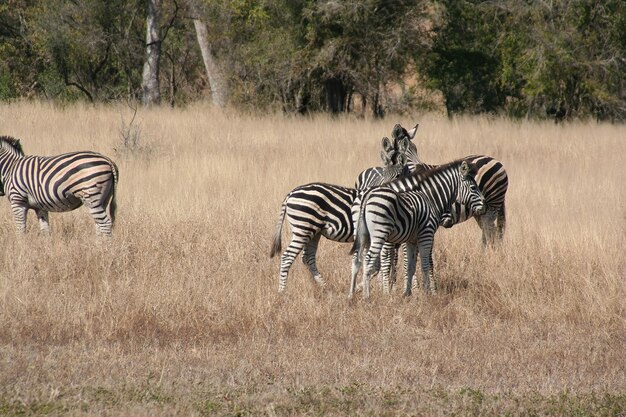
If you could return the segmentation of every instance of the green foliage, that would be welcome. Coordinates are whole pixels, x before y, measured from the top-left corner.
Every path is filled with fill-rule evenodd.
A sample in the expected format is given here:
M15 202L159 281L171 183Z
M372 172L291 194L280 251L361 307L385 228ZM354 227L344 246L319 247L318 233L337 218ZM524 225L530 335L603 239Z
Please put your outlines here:
M235 106L254 109L280 109L286 112L352 111L355 103L381 117L387 111L432 108L433 102L423 96L425 88L441 92L447 113L499 113L517 117L546 117L546 110L560 110L566 118L626 119L626 3L620 0L594 1L513 2L397 0L393 1L375 0L205 0L185 1L163 0L161 14L161 93L172 106L199 99L206 88L206 75L197 42L191 14L207 23L210 48L227 79L229 102ZM0 101L30 96L59 100L136 100L141 94L142 68L145 58L145 32L146 4L144 0L8 0L0 5Z
M493 52L497 50L497 38L501 25L499 21L500 16L487 13L487 6L475 1L449 1L441 2L444 8L440 22L434 29L434 40L430 50L419 64L427 81L427 85L442 92L448 116L461 112L478 113L497 111L504 103L505 97L498 75L500 64L499 56Z
M135 18L137 4L120 0L103 2L99 0L79 0L71 3L61 0L51 0L39 3L30 10L31 24L32 28L29 37L41 60L50 66L55 72L54 76L46 71L41 80L45 96L72 99L82 96L92 101L112 100L122 97L137 84L142 61L140 45L133 46L129 42L130 36L137 36L140 31L140 21ZM65 88L58 88L61 83Z
M619 1L596 2L588 0L575 2L560 0L548 3L490 3L474 1L442 1L442 17L434 29L434 38L431 50L419 64L427 84L443 93L448 114L463 112L475 113L503 111L513 116L532 115L539 117L545 116L546 109L552 107L563 110L568 118L592 116L598 119L626 119L626 97L624 93L624 81L626 77L626 46L623 28L626 21L626 3Z

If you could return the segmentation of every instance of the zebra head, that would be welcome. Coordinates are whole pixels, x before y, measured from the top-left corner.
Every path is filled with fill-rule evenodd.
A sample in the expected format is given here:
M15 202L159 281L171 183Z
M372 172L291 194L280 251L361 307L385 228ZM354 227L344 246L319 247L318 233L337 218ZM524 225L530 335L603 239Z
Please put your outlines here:
M417 148L413 140L416 134L419 124L416 124L415 127L408 131L398 123L393 127L392 134L393 142L396 149L399 149L403 142L407 141L407 147L404 152L407 156L408 163L412 172L417 166L423 165L420 159L417 150Z
M458 191L457 202L458 202L468 207L474 214L481 215L486 212L486 205L484 197L477 185L475 180L475 176L477 171L475 166L468 164L467 161L463 161L459 166L460 182L460 186Z
M404 175L408 174L407 159L404 148L397 150L385 146L390 143L388 138L384 137L383 140L383 149L380 155L383 166L382 178L381 183L387 182Z

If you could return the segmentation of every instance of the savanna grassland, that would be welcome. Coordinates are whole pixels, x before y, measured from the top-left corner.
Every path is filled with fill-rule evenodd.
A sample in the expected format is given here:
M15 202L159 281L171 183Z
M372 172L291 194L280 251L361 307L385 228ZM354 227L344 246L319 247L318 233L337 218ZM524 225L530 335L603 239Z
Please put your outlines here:
M123 143L121 131L133 116L127 107L52 106L28 102L0 106L0 133L21 138L25 153L47 155L90 148L112 157L119 164L118 219L112 240L98 239L86 209L50 216L52 237L39 235L34 213L28 214L29 233L18 238L6 198L0 199L0 415L385 415L625 415L626 407L626 127L617 125L575 122L561 126L548 122L519 122L482 118L448 120L440 116L389 117L381 121L348 118L257 116L218 112L202 105L185 109L140 110ZM501 160L509 173L505 242L497 250L481 248L479 228L473 220L437 233L434 257L440 293L403 298L398 289L386 297L375 283L370 301L347 299L350 264L349 246L322 240L317 262L329 285L323 290L316 287L299 260L292 267L286 294L277 294L279 259L267 257L281 201L292 187L316 180L351 186L360 170L377 164L381 136L389 136L396 121L408 126L420 121L416 144L425 163L440 163L469 154L488 154ZM290 233L283 227L283 247Z

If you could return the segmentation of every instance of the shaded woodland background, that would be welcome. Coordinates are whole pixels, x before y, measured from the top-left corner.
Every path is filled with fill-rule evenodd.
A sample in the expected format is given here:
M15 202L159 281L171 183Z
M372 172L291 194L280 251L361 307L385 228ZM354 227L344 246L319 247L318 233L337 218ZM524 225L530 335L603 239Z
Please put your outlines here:
M259 111L354 113L379 117L418 110L439 110L451 115L491 113L518 118L590 118L622 122L626 117L626 3L620 0L497 1L357 0L337 1L287 0L6 0L0 3L0 101L33 98L64 102L82 100L94 102L130 101L153 105L183 106L207 98L217 105Z

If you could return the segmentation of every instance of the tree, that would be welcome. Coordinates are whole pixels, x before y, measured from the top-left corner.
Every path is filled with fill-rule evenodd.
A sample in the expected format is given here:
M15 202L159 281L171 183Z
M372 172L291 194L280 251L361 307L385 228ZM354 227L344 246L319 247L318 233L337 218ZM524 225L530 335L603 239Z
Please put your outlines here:
M224 107L228 98L227 89L227 84L221 69L217 62L217 59L210 43L208 30L205 22L202 18L195 0L188 0L189 5L192 15L193 22L207 77L210 87L212 100L213 104L219 107Z
M443 7L433 29L434 40L429 52L419 59L418 64L428 86L442 92L448 117L461 112L477 113L495 112L503 106L506 97L501 87L498 74L500 63L497 52L498 14L486 13L486 6L477 1L461 1L448 0L440 2Z
M160 105L160 89L159 70L161 55L161 43L159 27L159 23L161 4L161 0L148 0L147 5L146 32L146 57L143 68L142 77L142 102L145 106Z

